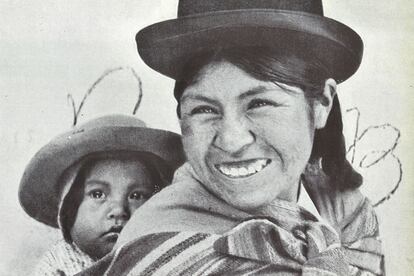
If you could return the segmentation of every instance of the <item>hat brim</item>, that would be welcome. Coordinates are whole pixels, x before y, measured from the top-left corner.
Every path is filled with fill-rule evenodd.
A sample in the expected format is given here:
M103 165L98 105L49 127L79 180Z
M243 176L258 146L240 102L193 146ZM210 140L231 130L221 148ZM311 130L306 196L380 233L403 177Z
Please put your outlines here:
M22 206L26 213L37 220L53 227L58 227L57 219L60 197L60 191L62 183L58 183L63 173L63 172L85 156L95 153L119 151L123 151L144 152L154 154L163 160L174 170L180 166L185 160L180 135L167 131L155 129L136 127L102 127L94 129L86 130L82 132L67 133L59 136L54 139L40 150L31 160L26 168L20 183L19 192L19 199Z
M362 59L363 43L359 35L346 25L329 18L306 13L280 10L260 9L222 11L183 17L154 24L143 29L136 35L136 39L139 53L146 64L155 70L174 79L179 79L184 65L196 54L211 50L219 47L224 48L258 46L296 49L314 57L324 64L333 78L340 82L349 78L358 68Z

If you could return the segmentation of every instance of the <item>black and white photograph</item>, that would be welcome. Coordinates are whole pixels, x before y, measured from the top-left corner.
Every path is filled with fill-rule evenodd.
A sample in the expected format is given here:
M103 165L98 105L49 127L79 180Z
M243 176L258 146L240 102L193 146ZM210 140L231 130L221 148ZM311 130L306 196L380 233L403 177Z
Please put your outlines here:
M230 275L378 276L414 275L414 110L414 6L410 1L338 0L208 0L42 1L2 0L0 4L0 165L0 226L0 275L70 276L105 275L155 276Z

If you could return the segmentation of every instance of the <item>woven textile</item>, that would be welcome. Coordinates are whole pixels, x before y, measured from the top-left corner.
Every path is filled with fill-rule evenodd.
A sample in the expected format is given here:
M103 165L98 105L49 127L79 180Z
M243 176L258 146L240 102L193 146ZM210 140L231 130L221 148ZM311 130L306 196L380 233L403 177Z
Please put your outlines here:
M93 264L93 259L79 249L76 245L67 243L65 240L60 240L42 257L40 261L36 267L33 275L38 276L44 275L51 276L64 276L73 275L83 270Z
M207 191L195 177L191 167L185 165L177 173L173 184L162 191L135 213L121 235L120 240L121 246L112 255L79 275L101 275L105 270L105 275L307 275L382 275L382 257L381 244L378 238L378 223L374 212L368 200L363 201L339 234L334 229L294 203L283 201L278 201L252 214L233 208Z

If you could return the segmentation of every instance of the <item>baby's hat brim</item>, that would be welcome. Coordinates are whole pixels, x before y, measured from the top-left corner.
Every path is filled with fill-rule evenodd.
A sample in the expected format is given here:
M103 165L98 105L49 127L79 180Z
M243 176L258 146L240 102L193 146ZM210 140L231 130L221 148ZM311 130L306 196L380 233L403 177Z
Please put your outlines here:
M185 158L182 146L181 136L175 133L163 130L149 128L141 121L131 116L119 115L110 115L98 118L54 138L36 153L27 166L20 183L19 192L19 201L26 213L37 220L53 227L58 227L58 213L62 190L61 177L65 171L84 157L93 154L107 152L124 151L153 154L160 158L174 170L184 162Z

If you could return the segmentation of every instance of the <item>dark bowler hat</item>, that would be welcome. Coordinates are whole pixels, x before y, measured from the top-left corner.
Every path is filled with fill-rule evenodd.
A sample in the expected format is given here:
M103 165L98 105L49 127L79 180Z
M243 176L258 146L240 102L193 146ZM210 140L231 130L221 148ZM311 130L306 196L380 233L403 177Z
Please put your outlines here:
M155 70L174 79L179 79L183 67L191 57L199 53L219 48L246 47L274 47L296 51L301 51L303 56L311 55L324 64L333 78L338 82L342 82L351 76L359 67L363 51L363 43L359 35L349 27L339 22L324 16L321 0L179 0L177 19L168 20L151 25L138 32L136 39L139 53L145 63Z

